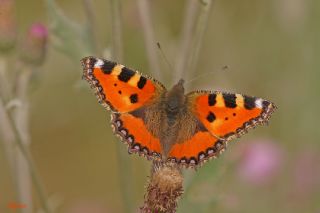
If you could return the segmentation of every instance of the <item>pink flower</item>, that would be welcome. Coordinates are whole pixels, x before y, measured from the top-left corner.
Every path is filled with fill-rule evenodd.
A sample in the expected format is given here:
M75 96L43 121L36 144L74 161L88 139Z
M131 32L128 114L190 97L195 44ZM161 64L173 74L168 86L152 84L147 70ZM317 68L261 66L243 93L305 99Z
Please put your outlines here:
M29 35L32 37L40 39L46 39L48 35L48 32L47 28L43 25L39 23L36 23L32 25L29 30Z
M48 32L47 27L42 24L38 23L34 23L29 29L27 36L22 45L21 54L21 59L26 63L34 65L41 65L43 62L45 58L46 54L46 48L47 44Z
M239 164L238 169L238 173L241 179L247 182L252 183L258 185L262 185L268 183L273 177L277 175L280 169L283 156L283 152L281 148L277 144L267 140L262 140L260 141L256 141L251 143L247 143L244 149L244 154Z

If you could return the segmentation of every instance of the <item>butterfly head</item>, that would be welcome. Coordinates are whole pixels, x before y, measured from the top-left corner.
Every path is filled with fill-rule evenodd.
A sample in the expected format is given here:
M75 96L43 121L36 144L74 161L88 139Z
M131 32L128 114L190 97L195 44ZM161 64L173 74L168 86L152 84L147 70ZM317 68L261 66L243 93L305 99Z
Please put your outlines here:
M168 92L166 96L166 109L168 113L173 114L178 113L179 110L184 106L185 98L184 92L184 88L183 83L184 85L184 80L182 79L180 79L178 83L172 87L173 88L169 91Z

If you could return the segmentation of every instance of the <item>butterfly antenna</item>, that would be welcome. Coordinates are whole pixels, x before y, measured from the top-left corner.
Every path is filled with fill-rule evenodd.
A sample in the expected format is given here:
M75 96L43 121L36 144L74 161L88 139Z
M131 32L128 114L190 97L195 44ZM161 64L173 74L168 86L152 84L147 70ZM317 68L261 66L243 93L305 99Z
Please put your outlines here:
M165 55L163 51L159 42L157 42L157 46L159 50L161 55L166 63L170 70L173 70L173 67L172 66Z
M206 72L197 76L192 79L189 79L191 80L185 82L185 86L186 85L196 80L198 80L198 79L208 75L216 72L217 71L212 71L210 72ZM223 66L219 71L225 71L229 69L229 66L227 65Z

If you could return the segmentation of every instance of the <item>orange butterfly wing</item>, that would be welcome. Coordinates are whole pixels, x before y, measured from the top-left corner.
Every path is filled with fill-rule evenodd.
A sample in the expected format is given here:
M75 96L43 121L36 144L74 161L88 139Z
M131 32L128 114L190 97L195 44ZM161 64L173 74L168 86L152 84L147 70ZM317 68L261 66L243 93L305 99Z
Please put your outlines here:
M124 142L128 144L128 150L131 154L133 152L150 157L160 157L160 144L159 140L149 132L142 119L130 113L136 110L147 106L157 100L160 94L164 93L165 89L159 82L141 75L137 72L130 69L120 64L106 60L93 57L86 57L81 60L84 71L83 78L87 80L95 91L100 103L112 111L112 126L114 131Z
M169 160L174 161L182 165L189 167L193 167L198 165L204 162L208 159L213 157L217 157L224 149L224 141L218 139L214 137L207 131L199 131L192 137L188 140L181 143L174 144L171 150L169 156Z
M115 133L125 142L129 145L128 149L129 153L137 153L146 157L155 159L156 158L161 159L161 148L159 139L152 135L147 129L142 119L136 117L128 113L124 114L112 114L112 126Z
M238 94L234 94L218 92L200 91L202 92L192 92L187 95L189 108L204 126L204 130L197 132L193 137L186 141L174 145L171 150L170 154L170 158L173 158L180 163L184 163L188 166L194 166L212 157L216 156L225 149L227 142L235 137L238 137L247 132L247 130L254 127L258 124L263 124L267 122L272 113L276 108L274 104L266 100L249 96Z
M134 71L120 64L110 61L92 57L86 57L81 60L84 69L83 78L86 79L95 90L100 103L106 107L110 107L112 111L121 113L133 111L145 105L150 102L160 94L165 88L160 83L141 75L136 71Z
M235 94L219 92L202 92L200 93L195 92L188 94L188 96L193 105L192 111L199 119L209 131L212 135L222 139L229 140L246 132L249 128L253 128L258 124L263 124L267 122L272 113L276 108L274 104L266 100L249 96L239 94Z

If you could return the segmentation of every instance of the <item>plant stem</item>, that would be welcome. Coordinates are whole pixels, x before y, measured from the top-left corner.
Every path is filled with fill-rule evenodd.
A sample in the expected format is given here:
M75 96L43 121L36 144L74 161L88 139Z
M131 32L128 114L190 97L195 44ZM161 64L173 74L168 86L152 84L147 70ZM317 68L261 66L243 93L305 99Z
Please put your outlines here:
M51 213L49 206L47 202L46 195L45 191L42 185L37 171L34 163L28 149L24 146L23 141L15 123L13 116L9 113L7 111L5 119L4 117L3 119L8 121L8 126L10 126L14 134L16 144L21 152L29 167L30 173L36 190L38 194L40 199L40 203L45 212L50 213ZM4 106L3 103L4 105L2 98L0 98L0 105Z
M121 13L121 9L120 0L110 0L111 5L111 9L112 33L112 55L116 61L123 63L123 44L122 28L121 24L122 20Z
M32 73L31 69L22 70L19 74L16 85L16 98L20 101L20 105L14 108L13 113L14 122L19 134L24 147L28 150L31 142L29 132L29 102L27 96L30 77ZM19 192L20 200L28 204L28 208L21 209L22 213L31 213L33 208L32 203L32 183L30 171L28 163L25 159L20 149L17 149L15 156L16 162L16 166L17 184Z
M8 160L15 180L17 193L19 197L19 201L25 203L28 207L20 210L25 213L33 212L32 199L32 190L30 176L35 186L35 188L39 196L40 202L45 212L51 212L48 204L47 203L46 197L37 172L28 149L28 144L30 144L28 124L28 113L27 92L31 74L31 70L22 70L25 71L20 73L17 84L17 96L22 102L12 113L6 109L6 103L3 96L0 96L0 115L1 129ZM6 82L5 70L5 66L1 66L0 71L3 75L0 76L0 82ZM1 64L6 63L3 60Z
M9 100L11 98L10 87L8 83L8 80L6 74L7 66L6 58L0 56L0 96L2 96L5 101Z
M15 171L15 160L14 158L15 154L14 149L15 151L15 136L11 128L8 124L8 121L6 109L3 103L1 101L0 104L0 130L2 138L1 143L2 141L4 149L6 157L6 158L8 162L12 179L16 183L16 179L17 178L14 171ZM18 192L18 188L16 184L14 184L15 190L15 198L17 199Z
M123 212L132 212L133 208L132 195L133 192L131 182L132 184L131 169L130 162L128 158L127 153L122 150L124 148L121 143L116 143L116 149L119 166L118 170L118 174L120 182L121 195L123 200ZM123 53L122 34L121 9L120 0L110 0L111 6L111 10L112 32L112 55L115 60L123 63Z
M150 70L156 79L163 80L163 76L161 72L158 58L156 52L157 49L156 44L157 43L151 21L152 19L150 13L149 1L147 0L138 0L137 3L139 11L140 18L142 25L143 32L146 48L149 65Z
M197 19L196 27L195 31L195 35L194 35L192 44L190 48L190 50L192 50L189 58L188 61L189 62L186 70L187 72L182 76L187 76L188 79L194 71L195 73L195 70L198 60L204 34L207 27L207 23L211 8L212 2L214 0L202 0L201 3L201 10Z
M15 200L18 200L30 203L30 199L22 199L25 198L22 194L21 189L19 182L19 177L18 173L19 171L17 157L17 151L15 141L15 136L10 125L9 124L9 120L7 116L7 111L5 103L9 101L11 97L11 91L8 83L7 72L7 63L6 58L0 56L0 89L1 93L0 96L3 99L2 104L0 101L0 130L1 134L6 157L9 165L11 178L12 178L15 191ZM28 198L31 196L25 196Z
M92 43L90 45L94 53L95 51L96 53L95 35L94 29L95 27L95 22L94 17L95 19L94 13L92 0L83 0L83 2L85 9L86 14L87 22L86 26L88 31L87 36L89 37L88 40L88 42Z
M197 8L197 2L193 0L188 0L185 12L184 19L183 27L181 32L180 47L178 51L179 53L177 59L177 61L175 67L174 83L184 76L184 72L186 69L187 62L190 57L191 52L192 54L191 45L192 41L193 29L195 24Z

